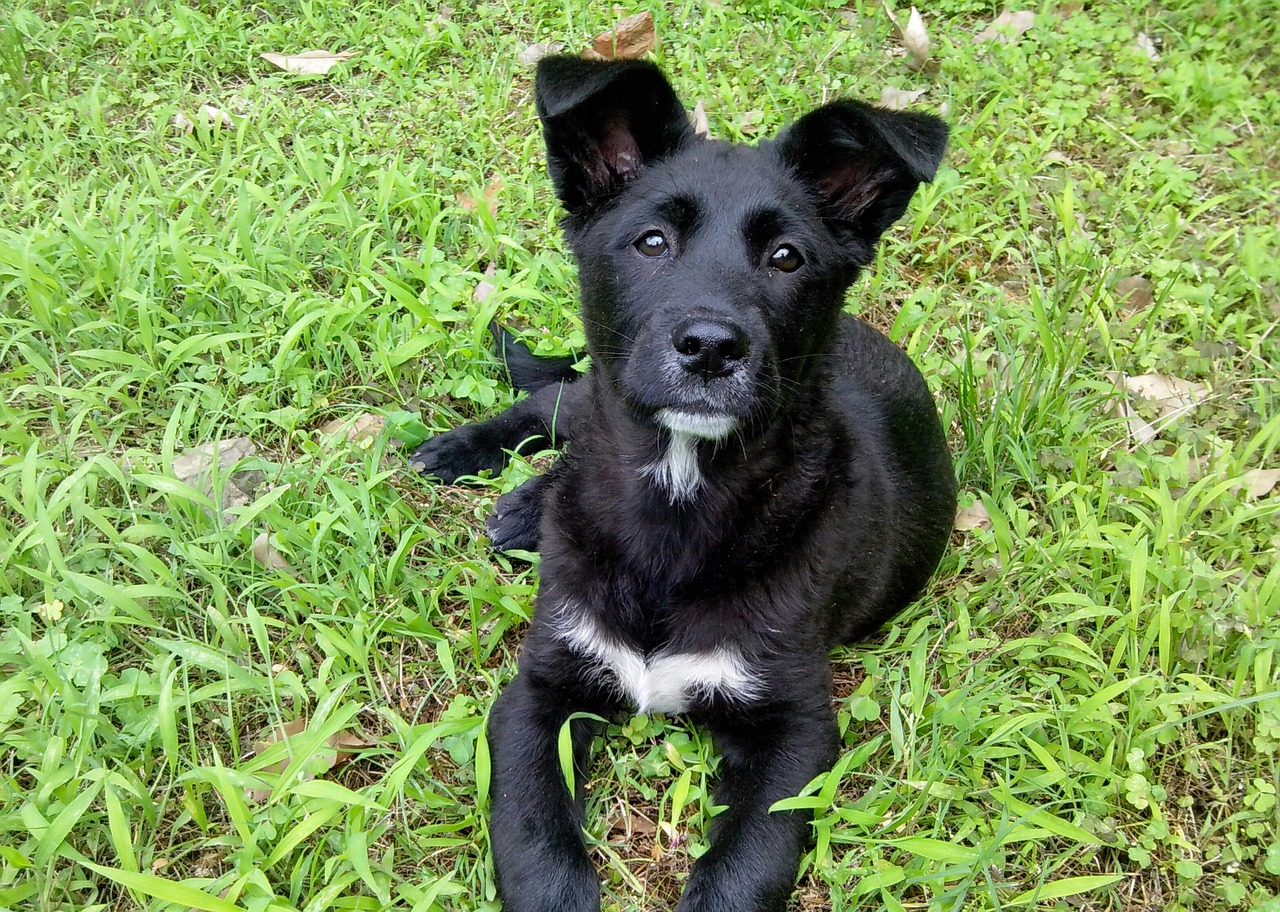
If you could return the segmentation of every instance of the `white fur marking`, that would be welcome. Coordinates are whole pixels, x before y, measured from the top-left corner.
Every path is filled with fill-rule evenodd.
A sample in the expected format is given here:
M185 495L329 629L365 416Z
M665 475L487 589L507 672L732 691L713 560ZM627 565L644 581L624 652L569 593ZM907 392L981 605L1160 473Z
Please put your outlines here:
M674 409L660 409L655 417L670 433L670 441L661 458L643 469L643 473L653 478L671 494L672 502L690 499L702 484L703 478L698 462L697 443L701 440L719 441L731 434L737 425L736 419L730 416L701 415Z
M720 415L702 415L674 409L661 409L657 414L657 420L671 431L709 440L720 440L732 433L737 423L735 417Z
M709 652L668 654L660 652L647 658L636 650L610 639L587 617L568 618L558 628L559 635L570 647L598 663L600 670L611 674L620 693L634 702L639 712L679 713L685 711L696 697L716 694L745 701L753 700L761 694L763 684L736 650L723 646Z

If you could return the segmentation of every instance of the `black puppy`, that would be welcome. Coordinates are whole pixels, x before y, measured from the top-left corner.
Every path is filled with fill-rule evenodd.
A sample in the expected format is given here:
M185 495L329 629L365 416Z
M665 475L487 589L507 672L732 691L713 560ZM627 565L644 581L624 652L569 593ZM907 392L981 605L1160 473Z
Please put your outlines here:
M810 827L805 814L769 810L833 764L839 740L831 704L828 650L870 633L918 594L942 554L955 513L955 479L935 404L917 368L886 338L842 311L847 289L921 182L932 178L944 151L947 130L937 118L841 101L821 107L758 148L709 141L695 135L671 87L653 65L552 58L539 65L536 89L552 177L568 216L563 224L580 269L582 309L592 363L588 374L570 383L564 362L538 373L524 354L518 383L539 390L498 417L436 437L413 454L414 467L447 480L504 464L504 452L538 436L567 446L555 467L500 501L494 538L542 549L541 590L515 678L495 703L487 729L492 752L491 837L501 894L508 912L598 910L601 892L583 840L580 797L569 793L557 754L557 734L574 712L686 712L709 726L723 757L710 849L695 864L678 909L729 912L784 909ZM581 784L592 728L577 717L569 722Z

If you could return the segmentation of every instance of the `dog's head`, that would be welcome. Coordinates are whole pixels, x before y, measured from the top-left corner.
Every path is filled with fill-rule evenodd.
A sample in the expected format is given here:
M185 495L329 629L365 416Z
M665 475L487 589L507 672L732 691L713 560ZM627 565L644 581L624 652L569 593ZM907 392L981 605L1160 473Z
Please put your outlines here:
M680 102L658 68L646 62L597 63L557 56L540 62L536 87L551 176L568 216L564 228L579 264L584 322L594 367L608 378L638 420L705 440L755 432L786 408L829 341L848 287L873 254L881 233L902 214L919 183L932 179L946 147L946 124L930 115L889 111L850 101L830 103L806 115L774 139L754 147L710 141L695 134Z

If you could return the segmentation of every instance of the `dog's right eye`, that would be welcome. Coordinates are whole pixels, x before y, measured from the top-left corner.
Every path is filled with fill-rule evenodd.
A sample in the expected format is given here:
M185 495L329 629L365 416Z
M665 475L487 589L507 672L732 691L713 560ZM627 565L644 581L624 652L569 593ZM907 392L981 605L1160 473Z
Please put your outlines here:
M656 231L651 231L646 233L635 242L634 246L643 256L656 258L665 255L669 250L669 244L663 233Z

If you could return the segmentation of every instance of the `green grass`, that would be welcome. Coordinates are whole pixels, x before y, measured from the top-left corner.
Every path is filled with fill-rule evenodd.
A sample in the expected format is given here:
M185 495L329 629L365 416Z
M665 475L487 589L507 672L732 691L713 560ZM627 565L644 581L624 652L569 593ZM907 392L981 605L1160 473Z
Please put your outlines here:
M483 514L529 467L479 489L435 487L403 474L394 440L491 413L511 400L484 352L486 322L497 313L550 353L580 346L574 274L559 236L521 49L538 40L580 47L613 20L605 5L370 3L180 4L14 0L0 18L0 909L496 909L484 818L483 713L510 674L537 574L484 548ZM949 110L951 155L851 296L851 306L891 332L927 372L952 432L965 504L985 504L991 528L959 532L930 592L874 642L836 657L843 760L796 803L814 808L816 841L801 874L798 909L1280 910L1277 754L1280 749L1280 497L1240 490L1244 471L1280 467L1280 89L1280 9L1273 0L1041 7L1035 29L1008 46L972 42L998 5L948 0L925 11L941 72L927 77L905 69L879 3L852 2L852 17L777 0L655 8L661 61L690 105L701 98L719 138L768 133L829 97L928 87L921 107ZM640 717L612 724L596 756L587 826L610 909L668 908L705 841L716 762L711 744L680 720ZM1169 375L1206 384L1208 396L1140 445L1118 415L1112 373ZM213 473L213 492L175 475L174 460L191 447L248 436L258 453ZM326 77L289 77L257 56L319 47L360 53ZM233 470L263 473L257 501L234 515L216 509ZM386 415L388 431L356 441L318 432L327 421ZM177 132L169 122L208 103L233 114L234 127ZM1115 288L1131 275L1150 280L1150 306L1134 310ZM250 545L264 530L293 574L256 563ZM365 744L338 762L326 741L345 732ZM301 718L300 734L257 752L272 730ZM466 208L497 177L493 210ZM1158 62L1137 46L1139 32L1160 40ZM495 293L475 300L488 269Z

